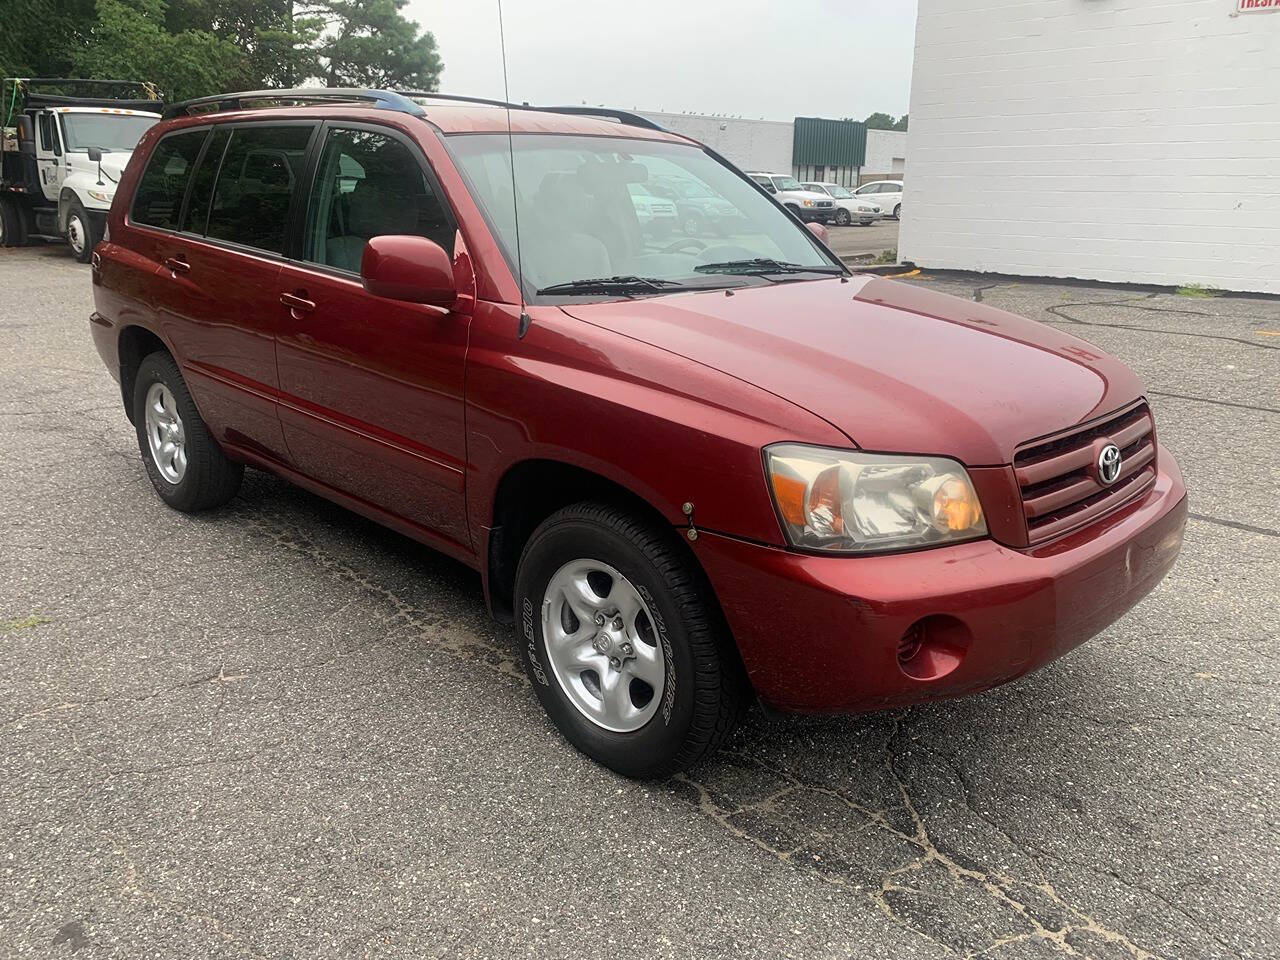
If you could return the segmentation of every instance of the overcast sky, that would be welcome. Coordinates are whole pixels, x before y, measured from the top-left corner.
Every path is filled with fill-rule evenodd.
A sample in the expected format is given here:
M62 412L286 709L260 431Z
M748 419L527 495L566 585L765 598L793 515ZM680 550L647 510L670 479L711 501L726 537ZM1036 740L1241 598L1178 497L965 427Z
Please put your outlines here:
M908 111L916 0L733 0L503 0L511 100L547 105L576 103L677 112L719 113L788 121L797 115L864 118L875 110L898 116ZM440 90L451 93L501 98L503 92L496 0L410 0L404 12L435 35L445 66Z

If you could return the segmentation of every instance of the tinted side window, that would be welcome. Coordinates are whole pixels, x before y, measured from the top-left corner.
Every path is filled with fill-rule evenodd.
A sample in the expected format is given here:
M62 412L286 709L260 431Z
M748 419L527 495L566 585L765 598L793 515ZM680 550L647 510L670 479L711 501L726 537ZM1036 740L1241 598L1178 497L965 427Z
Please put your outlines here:
M191 186L180 230L201 234L205 232L211 198L223 155L231 133L230 129L225 127L215 127L210 137L208 145L191 179Z
M302 170L306 151L313 129L312 125L271 126L263 123L232 129L213 192L206 232L207 236L277 253L283 253L291 201Z
M208 131L203 128L166 136L154 148L136 191L130 215L134 222L167 229L176 229L183 199L195 162Z
M360 270L364 246L371 237L391 234L423 236L437 243L452 257L455 228L440 198L435 193L414 152L396 138L373 131L332 128L327 133L311 197L303 256L306 260L355 272Z

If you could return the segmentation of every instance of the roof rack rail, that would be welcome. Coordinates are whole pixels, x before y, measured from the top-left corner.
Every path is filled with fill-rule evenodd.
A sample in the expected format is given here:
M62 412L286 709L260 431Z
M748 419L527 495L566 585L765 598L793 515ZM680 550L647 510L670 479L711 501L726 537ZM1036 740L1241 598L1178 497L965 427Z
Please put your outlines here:
M429 99L514 109L533 109L527 103L520 105L493 99L441 93L430 91L408 90L397 89L395 92L405 97L413 99Z
M613 119L620 123L663 132L671 132L655 122L635 112L602 107L576 106L548 106L544 107L531 108L539 111L570 115L603 117Z
M193 99L174 104L165 109L163 116L167 119L174 117L226 111L316 103L364 103L380 109L387 109L421 117L426 115L423 107L396 91L358 88L287 88L245 91Z

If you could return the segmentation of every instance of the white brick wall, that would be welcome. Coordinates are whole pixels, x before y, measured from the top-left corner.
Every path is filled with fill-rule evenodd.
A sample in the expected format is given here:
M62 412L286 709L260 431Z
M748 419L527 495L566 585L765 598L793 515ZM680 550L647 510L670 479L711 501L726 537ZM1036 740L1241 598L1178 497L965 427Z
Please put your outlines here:
M867 141L866 158L863 167L863 181L869 175L876 176L891 174L901 177L903 173L906 154L908 133L903 131L893 131L869 129L867 133Z
M1280 12L1234 15L1237 0L919 0L904 209L899 246L902 258L930 267L1163 284L1197 283L1225 289L1280 293Z
M641 111L642 115L675 132L695 138L723 155L741 169L788 173L792 171L793 126L791 122L721 118L700 115Z

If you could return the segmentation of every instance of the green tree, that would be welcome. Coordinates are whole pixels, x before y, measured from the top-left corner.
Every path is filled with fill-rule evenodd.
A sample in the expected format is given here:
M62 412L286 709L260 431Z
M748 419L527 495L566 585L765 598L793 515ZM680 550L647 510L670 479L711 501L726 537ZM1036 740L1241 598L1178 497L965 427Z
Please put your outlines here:
M322 0L300 11L311 24L319 23L324 31L313 48L321 65L320 75L328 86L393 87L436 90L443 64L437 51L435 38L401 13L407 0Z
M95 0L21 0L21 2L3 4L4 15L0 25L0 77L66 76L75 63L74 58L95 18Z
M251 65L245 52L233 43L206 30L185 29L177 33L170 33L165 24L166 0L96 0L97 22L88 32L85 46L76 52L73 66L80 75L90 77L150 80L168 98L181 99L244 86L253 79Z
M908 127L909 114L903 114L894 125L893 130L906 131Z
M864 122L866 127L869 129L890 130L895 129L895 119L891 115L881 112L876 112L868 116Z

